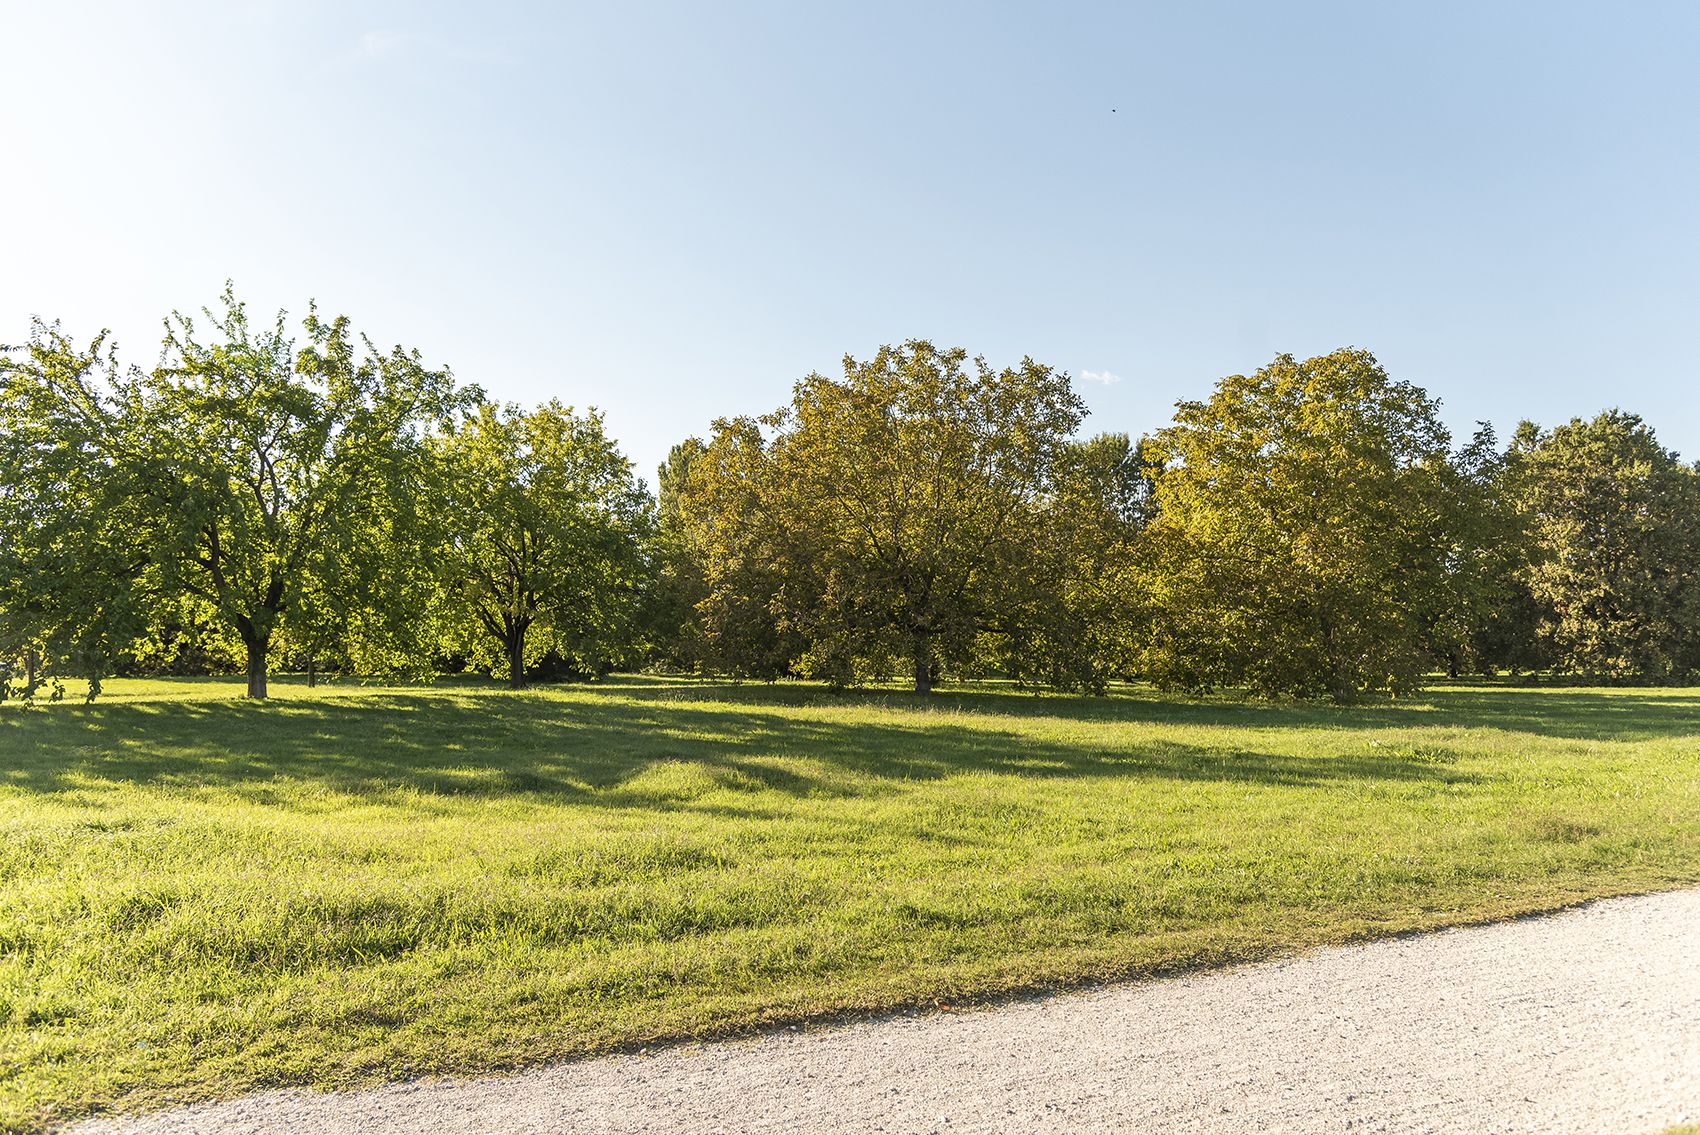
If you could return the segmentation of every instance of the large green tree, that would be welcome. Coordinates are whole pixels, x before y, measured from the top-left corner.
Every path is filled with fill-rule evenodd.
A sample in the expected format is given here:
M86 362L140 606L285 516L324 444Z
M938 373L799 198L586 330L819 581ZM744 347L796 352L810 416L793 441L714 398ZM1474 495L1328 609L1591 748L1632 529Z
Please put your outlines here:
M360 594L366 609L393 611L399 602L393 560L410 561L417 553L394 545L396 515L414 508L423 484L426 433L452 412L458 399L449 373L425 366L417 352L397 347L384 351L355 336L347 317L326 320L311 312L304 322L305 342L298 346L281 311L270 324L255 324L228 287L216 309L204 309L199 320L176 312L169 321L162 365L125 391L121 416L127 451L149 471L142 483L153 487L151 541L158 552L162 589L203 604L236 632L245 653L249 697L265 698L272 642L283 626L306 613L305 599L328 590ZM336 577L314 579L314 569L335 570Z
M803 672L840 683L907 668L919 693L930 692L940 670L972 663L984 635L1007 635L1029 605L1022 600L1035 584L1037 552L1046 539L1044 508L1058 457L1085 412L1066 375L1028 359L1000 371L962 351L913 340L861 360L845 357L842 379L813 374L797 384L791 405L764 422L774 435L749 482L759 495L759 515L773 536L764 546L781 580L771 599L781 626L806 643L797 664Z
M1153 619L1144 653L1145 671L1158 682L1191 689L1243 685L1264 693L1349 699L1364 692L1411 690L1431 662L1427 634L1457 552L1456 495L1449 491L1448 435L1437 418L1437 404L1414 385L1393 381L1368 352L1346 349L1303 361L1284 354L1253 374L1225 377L1207 400L1179 403L1174 424L1154 438L1154 518L1142 541L1147 599Z
M8 529L8 623L35 618L37 638L94 666L150 627L221 626L242 644L249 696L265 697L272 643L285 626L311 638L310 622L327 620L324 600L333 595L343 635L407 623L408 596L394 585L419 556L401 540L418 505L425 464L424 434L456 405L452 379L399 347L384 353L354 336L347 320L307 317L299 348L280 314L270 325L255 325L227 287L217 310L170 318L162 361L152 372L121 368L98 348L80 354L56 332L39 327L29 348L9 353L5 386L7 502L0 523Z
M511 686L523 686L528 667L550 652L575 669L598 673L634 654L644 596L653 570L652 500L594 411L581 415L553 400L530 410L486 404L438 442L445 543L439 552L450 631L471 657L506 675Z
M1541 634L1556 668L1590 677L1659 681L1687 678L1700 666L1700 476L1659 443L1652 429L1637 416L1613 409L1590 420L1576 419L1547 432L1525 422L1516 433L1509 457L1511 489L1535 547L1525 577L1540 610Z

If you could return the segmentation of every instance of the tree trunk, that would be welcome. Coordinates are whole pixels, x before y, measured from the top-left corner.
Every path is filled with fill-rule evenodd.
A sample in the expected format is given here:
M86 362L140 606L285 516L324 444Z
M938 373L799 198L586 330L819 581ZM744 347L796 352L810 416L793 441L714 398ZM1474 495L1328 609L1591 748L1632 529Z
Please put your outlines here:
M233 614L233 621L245 645L247 652L247 698L264 700L268 695L267 669L270 637L277 624L277 619L286 589L283 577L274 572L262 603L249 615Z
M246 696L252 699L265 699L268 695L267 655L269 644L266 639L256 635L244 635L247 652L247 687Z
M267 683L267 658L269 646L269 627L263 632L253 619L238 615L233 620L246 649L247 661L246 671L247 679L247 689L246 696L252 699L264 699L268 696Z
M309 654L306 667L307 677L307 684L309 688L316 688L316 656Z
M1328 671L1327 679L1331 698L1336 704L1347 704L1355 700L1356 694L1355 684L1349 677L1345 659L1341 658L1337 650L1332 621L1326 614L1318 616L1323 646L1324 661Z
M526 628L522 625L510 628L508 633L507 650L510 670L508 684L511 689L522 689L525 684L524 668L525 640Z
M25 688L25 697L33 696L38 686L38 674L39 656L37 651L33 648L26 650L24 658L26 675Z
M916 694L925 695L932 693L933 685L934 669L930 637L930 632L922 630L912 631L914 688Z

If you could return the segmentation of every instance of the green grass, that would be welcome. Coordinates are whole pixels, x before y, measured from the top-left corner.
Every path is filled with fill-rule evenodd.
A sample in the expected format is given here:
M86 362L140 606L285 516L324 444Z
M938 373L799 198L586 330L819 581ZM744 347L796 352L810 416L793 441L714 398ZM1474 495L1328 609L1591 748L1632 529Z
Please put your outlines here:
M100 703L0 709L0 1128L26 1129L98 1109L147 1107L282 1084L345 1085L420 1073L502 1068L683 1036L1214 964L1304 945L1473 921L1700 881L1700 691L1443 687L1418 700L1346 709L1158 699L1140 691L1106 698L1037 697L991 688L944 694L926 703L892 693L833 696L809 685L733 686L634 679L517 693L464 682L423 689L306 688L280 681L272 704L246 704L231 681L115 682Z

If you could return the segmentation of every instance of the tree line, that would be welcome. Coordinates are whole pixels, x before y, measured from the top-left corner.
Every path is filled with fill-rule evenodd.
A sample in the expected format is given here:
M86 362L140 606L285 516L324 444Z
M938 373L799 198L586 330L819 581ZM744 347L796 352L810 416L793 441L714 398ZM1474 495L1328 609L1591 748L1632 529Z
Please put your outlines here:
M1350 348L1222 379L1206 400L1179 402L1172 424L1145 437L1080 434L1086 410L1066 374L1028 359L1007 369L916 339L797 382L789 404L765 416L727 418L671 449L652 496L593 411L499 404L410 349L377 347L344 317L254 321L229 288L212 309L170 316L156 367L123 366L105 334L79 346L56 325L33 322L27 343L0 350L0 696L30 696L118 674L246 672L249 696L264 697L274 669L416 678L469 669L511 682L649 667L761 679L801 675L841 687L902 677L923 694L944 678L1003 677L1024 685L1094 691L1127 679L1190 692L1237 687L1272 696L1351 698L1411 692L1432 672L1550 672L1603 681L1685 683L1700 674L1700 470L1663 447L1639 417L1614 410L1545 430L1524 422L1503 446L1487 425L1456 446L1424 390L1392 379L1368 352Z

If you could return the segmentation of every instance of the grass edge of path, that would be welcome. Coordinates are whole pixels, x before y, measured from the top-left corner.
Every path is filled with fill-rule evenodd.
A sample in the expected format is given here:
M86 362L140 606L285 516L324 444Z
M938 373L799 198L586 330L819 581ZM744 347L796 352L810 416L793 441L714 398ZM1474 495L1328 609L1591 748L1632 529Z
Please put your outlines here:
M1278 962L1320 950L1344 948L1556 916L1605 902L1672 893L1700 887L1700 877L1667 879L1652 886L1604 884L1598 889L1537 898L1494 896L1497 901L1443 915L1415 918L1410 924L1321 934L1301 940L1248 942L1243 949L1213 949L1153 962L1113 964L1079 972L1059 972L1037 980L996 983L971 991L948 994L948 1009L941 1011L936 993L900 998L881 998L815 1011L758 1010L685 1033L661 1032L606 1044L592 1042L581 1051L544 1060L497 1061L456 1069L399 1075L366 1074L314 1083L233 1084L228 1091L213 1090L189 1102L171 1095L172 1089L140 1090L116 1107L97 1106L41 1117L41 1122L0 1131L66 1131L90 1121L121 1121L169 1114L185 1107L213 1106L266 1092L284 1090L336 1094L412 1082L454 1082L515 1075L553 1066L701 1044L734 1043L785 1030L835 1028L941 1012L984 1012L1017 1003ZM1685 1125L1662 1131L1658 1135L1700 1135L1700 1125Z

